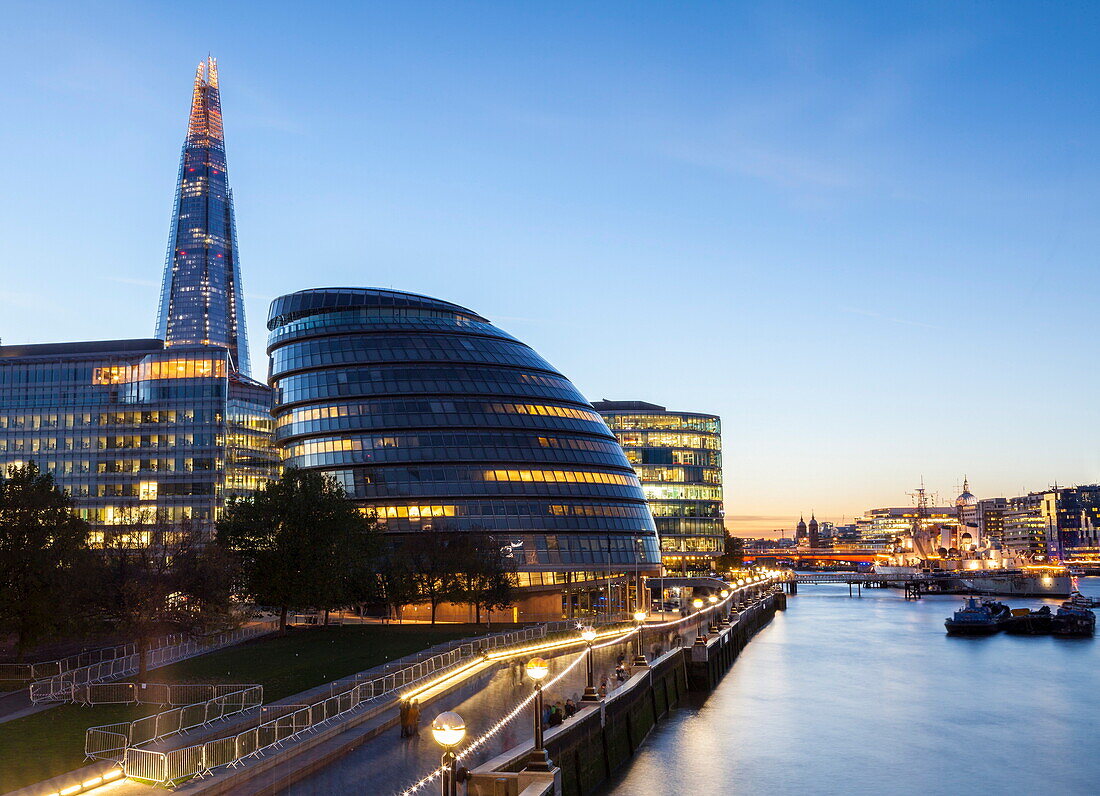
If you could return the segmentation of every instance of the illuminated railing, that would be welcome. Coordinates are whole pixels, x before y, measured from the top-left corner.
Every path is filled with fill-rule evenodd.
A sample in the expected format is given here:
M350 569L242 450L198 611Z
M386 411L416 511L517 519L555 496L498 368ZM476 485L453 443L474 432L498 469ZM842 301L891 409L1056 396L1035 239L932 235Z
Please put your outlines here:
M261 708L271 718L241 732L183 748L163 752L141 748L137 745L125 745L120 757L126 776L168 786L223 766L236 766L249 758L267 752L307 731L313 731L348 717L352 712L389 703L399 696L406 699L427 689L447 682L451 677L476 668L484 662L526 653L534 642L560 631L555 623L479 638L385 674L342 679L330 684L330 696L308 705L280 705ZM101 729L116 735L103 737L103 745L119 744L125 733L109 726ZM542 645L548 647L561 645L561 640L551 640ZM577 622L569 622L569 629L576 631ZM577 639L569 638L565 643L574 646ZM622 631L604 631L621 635ZM631 628L624 637L635 631Z
M259 707L262 694L249 688L215 696L211 699L126 723L90 728L85 736L87 756L120 760L127 777L168 785L205 773L216 767L236 764L251 756L260 754L306 730L314 730L360 707L390 698L399 690L433 678L503 646L521 644L546 635L545 625L478 639L410 664L394 672L370 678L352 678L335 682L330 686L331 696L310 705L273 706L261 709L268 714L280 714L242 732L203 743L165 752L141 748L144 744ZM125 695L124 687L111 697L117 699ZM225 686L236 690L241 686Z
M169 787L222 766L235 766L327 725L333 725L362 710L391 704L397 698L408 699L480 672L485 664L536 652L568 649L586 644L579 634L579 623L570 621L538 626L473 640L381 675L347 678L330 684L330 695L308 705L279 705L260 708L270 718L240 732L174 750L162 751L140 748L146 741L131 742L131 738L149 737L151 730L139 720L128 724L97 727L96 741L88 749L119 756L125 776ZM644 625L643 632L707 621L714 612L730 607L731 601L745 599L746 593L768 585L768 579L760 578L740 586L732 586L730 595L679 619ZM638 625L604 624L598 634L594 649L624 642L639 632ZM529 704L533 696L521 701L504 719L468 746L461 757L484 743ZM580 656L546 685L556 683L585 659ZM190 718L191 726L208 723L221 715L197 723L197 709ZM440 775L438 770L408 792L412 792ZM180 731L169 720L167 734ZM152 732L162 732L154 720Z
M678 619L657 623L648 623L641 627L635 626L620 632L605 632L598 635L597 639L603 638L602 643L593 643L593 649L599 649L622 643L638 633L675 626L706 622L714 612L723 610L744 599L748 590L750 595L763 587L772 585L783 578L779 574L765 578L756 578L743 585L735 586L728 596L710 605ZM531 704L536 697L533 691L487 730L473 740L455 756L461 760L486 743ZM412 796L425 788L440 777L444 770L440 766L402 792L400 796ZM586 659L582 654L556 675L541 685L544 690L549 688L561 680ZM584 643L582 638L565 643L549 644L525 650L532 653L539 651ZM752 617L757 608L754 604L743 617L747 619ZM524 650L514 650L512 654L520 654Z

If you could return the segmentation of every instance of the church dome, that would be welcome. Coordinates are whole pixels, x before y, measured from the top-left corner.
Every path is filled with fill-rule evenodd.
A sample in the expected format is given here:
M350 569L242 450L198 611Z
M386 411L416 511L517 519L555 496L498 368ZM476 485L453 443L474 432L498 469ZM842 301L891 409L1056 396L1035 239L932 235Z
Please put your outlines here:
M968 507L977 505L978 499L969 491L968 480L964 478L963 492L955 499L955 504L956 508Z

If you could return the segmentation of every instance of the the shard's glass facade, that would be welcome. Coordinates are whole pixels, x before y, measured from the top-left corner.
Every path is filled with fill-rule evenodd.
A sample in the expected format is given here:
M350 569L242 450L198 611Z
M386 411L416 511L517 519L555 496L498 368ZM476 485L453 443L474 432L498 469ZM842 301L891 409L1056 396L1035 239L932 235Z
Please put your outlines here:
M249 359L232 198L227 172L217 66L212 57L200 62L196 72L187 136L182 152L155 336L165 341L166 346L218 345L229 348L235 370L249 376Z

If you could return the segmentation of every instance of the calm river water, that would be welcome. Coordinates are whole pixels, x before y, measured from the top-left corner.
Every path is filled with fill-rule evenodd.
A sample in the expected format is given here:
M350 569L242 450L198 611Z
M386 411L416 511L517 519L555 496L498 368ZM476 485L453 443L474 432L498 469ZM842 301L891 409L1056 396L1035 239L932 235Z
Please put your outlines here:
M862 598L849 598L847 586L804 586L780 615L752 641L712 695L697 708L682 708L652 732L636 758L607 792L627 796L667 796L671 794L1034 794L1094 794L1100 790L1100 756L1096 752L1100 722L1100 640L998 635L985 638L946 637L943 622L963 600L953 595L906 602L898 590L864 590ZM1082 579L1081 591L1100 598L1100 578ZM1003 598L1011 607L1038 607L1043 601Z

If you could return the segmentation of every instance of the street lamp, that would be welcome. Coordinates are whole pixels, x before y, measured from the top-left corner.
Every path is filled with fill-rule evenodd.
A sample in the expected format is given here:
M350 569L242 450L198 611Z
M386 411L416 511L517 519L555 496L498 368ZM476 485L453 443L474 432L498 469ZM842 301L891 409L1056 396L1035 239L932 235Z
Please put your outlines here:
M587 646L586 655L587 684L581 701L595 702L600 700L598 694L594 686L593 667L593 642L598 634L592 626L585 626L580 633Z
M549 665L546 660L535 656L526 663L526 671L529 677L534 681L535 687L534 713L535 747L529 757L525 770L547 772L552 770L552 764L546 752L544 744L542 718L543 708L543 698L541 682L549 672Z
M725 589L720 590L720 596L724 599L728 597L729 595L729 591Z
M432 723L431 729L434 740L445 750L442 756L441 763L443 770L441 779L442 787L441 792L443 796L457 796L458 771L457 766L457 757L453 750L462 740L465 736L466 728L464 721L460 715L452 711L447 711L438 715Z
M639 610L634 613L633 617L637 625L637 629L635 647L635 656L633 665L638 666L647 666L648 664L642 649L642 632L647 615L644 611Z
M708 600L712 605L717 603L718 599L717 595L712 594L708 596Z
M703 606L703 600L700 598L695 598L692 603L693 607L697 610L701 609Z

